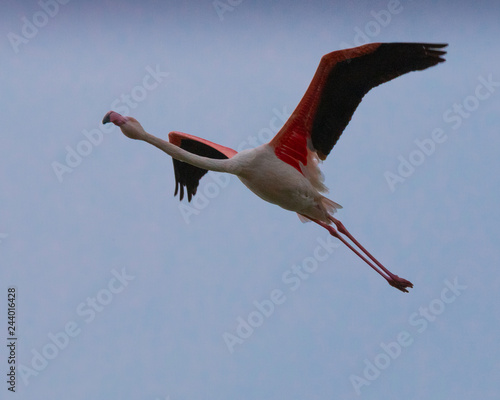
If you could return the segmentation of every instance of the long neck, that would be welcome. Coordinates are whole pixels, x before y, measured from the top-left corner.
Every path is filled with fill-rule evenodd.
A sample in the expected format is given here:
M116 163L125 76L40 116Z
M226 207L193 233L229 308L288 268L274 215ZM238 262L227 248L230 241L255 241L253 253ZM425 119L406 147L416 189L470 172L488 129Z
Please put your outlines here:
M214 159L197 155L189 152L169 142L159 138L146 132L141 137L141 139L153 145L166 153L175 159L203 169L220 172L235 173L233 163L228 159Z

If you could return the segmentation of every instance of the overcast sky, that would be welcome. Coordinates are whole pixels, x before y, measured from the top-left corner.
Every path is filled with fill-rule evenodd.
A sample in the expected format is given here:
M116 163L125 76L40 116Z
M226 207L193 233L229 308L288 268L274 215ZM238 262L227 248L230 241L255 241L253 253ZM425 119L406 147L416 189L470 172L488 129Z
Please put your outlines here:
M499 387L499 222L500 2L386 0L353 2L220 0L216 1L32 1L5 1L0 16L0 112L2 124L0 139L0 254L1 398L32 399L383 399L497 399ZM239 150L264 143L274 135L302 97L323 53L375 41L413 41L449 43L446 64L410 74L372 90L365 98L323 168L332 199L345 207L336 215L359 240L391 270L415 284L408 295L395 290L317 224L302 224L295 214L266 203L247 190L235 177L211 173L204 178L192 203L174 198L174 174L170 157L147 144L129 140L115 127L100 122L110 108L139 119L147 131L164 139L171 130L190 133ZM8 288L16 293L15 395L8 393L9 354Z

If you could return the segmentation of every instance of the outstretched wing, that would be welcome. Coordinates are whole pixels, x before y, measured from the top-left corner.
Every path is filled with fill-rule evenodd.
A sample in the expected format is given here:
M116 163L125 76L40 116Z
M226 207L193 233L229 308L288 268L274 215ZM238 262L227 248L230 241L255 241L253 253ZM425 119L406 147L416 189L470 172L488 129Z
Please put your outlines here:
M422 70L445 61L442 57L447 52L440 50L448 44L408 43L373 43L354 48L332 52L323 56L316 72L307 90L299 104L283 127L270 143L275 147L276 156L300 170L300 163L307 165L307 150L315 151L322 160L326 158L344 130L363 97L370 89L411 71Z
M173 144L191 153L201 156L214 159L227 159L233 157L237 152L234 150L195 136L179 132L169 132L169 141ZM208 171L178 160L173 159L174 170L176 185L174 196L179 193L180 201L184 196L184 188L187 192L188 201L191 201L192 197L196 194L200 179L205 175Z

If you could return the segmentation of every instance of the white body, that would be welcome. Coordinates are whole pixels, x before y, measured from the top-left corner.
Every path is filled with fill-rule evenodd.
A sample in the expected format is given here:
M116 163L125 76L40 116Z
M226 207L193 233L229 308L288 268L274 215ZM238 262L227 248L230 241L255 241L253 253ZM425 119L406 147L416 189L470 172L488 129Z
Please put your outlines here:
M229 160L232 172L254 193L265 201L275 204L287 210L296 212L301 215L330 224L328 214L333 214L340 206L323 196L304 175L288 164L277 158L272 147L267 143L256 148L242 151Z

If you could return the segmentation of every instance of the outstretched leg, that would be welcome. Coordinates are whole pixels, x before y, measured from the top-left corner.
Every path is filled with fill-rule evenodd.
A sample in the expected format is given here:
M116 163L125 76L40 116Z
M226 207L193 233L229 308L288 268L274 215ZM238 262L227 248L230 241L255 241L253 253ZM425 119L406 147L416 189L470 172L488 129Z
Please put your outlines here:
M390 277L389 284L403 291L408 292L407 290L402 290L408 287L413 288L412 283L392 273L387 269L370 253L354 238L340 221L335 218L330 216L330 220L336 225L338 231L346 236L372 260Z
M312 220L329 231L330 234L340 240L379 274L387 280L390 285L404 292L408 292L407 287L412 288L414 284L392 273L387 269L374 257L351 235L340 221L330 216L330 220L336 225L337 229L318 220ZM364 253L378 266L376 266L371 262L341 236L340 233L345 235Z

